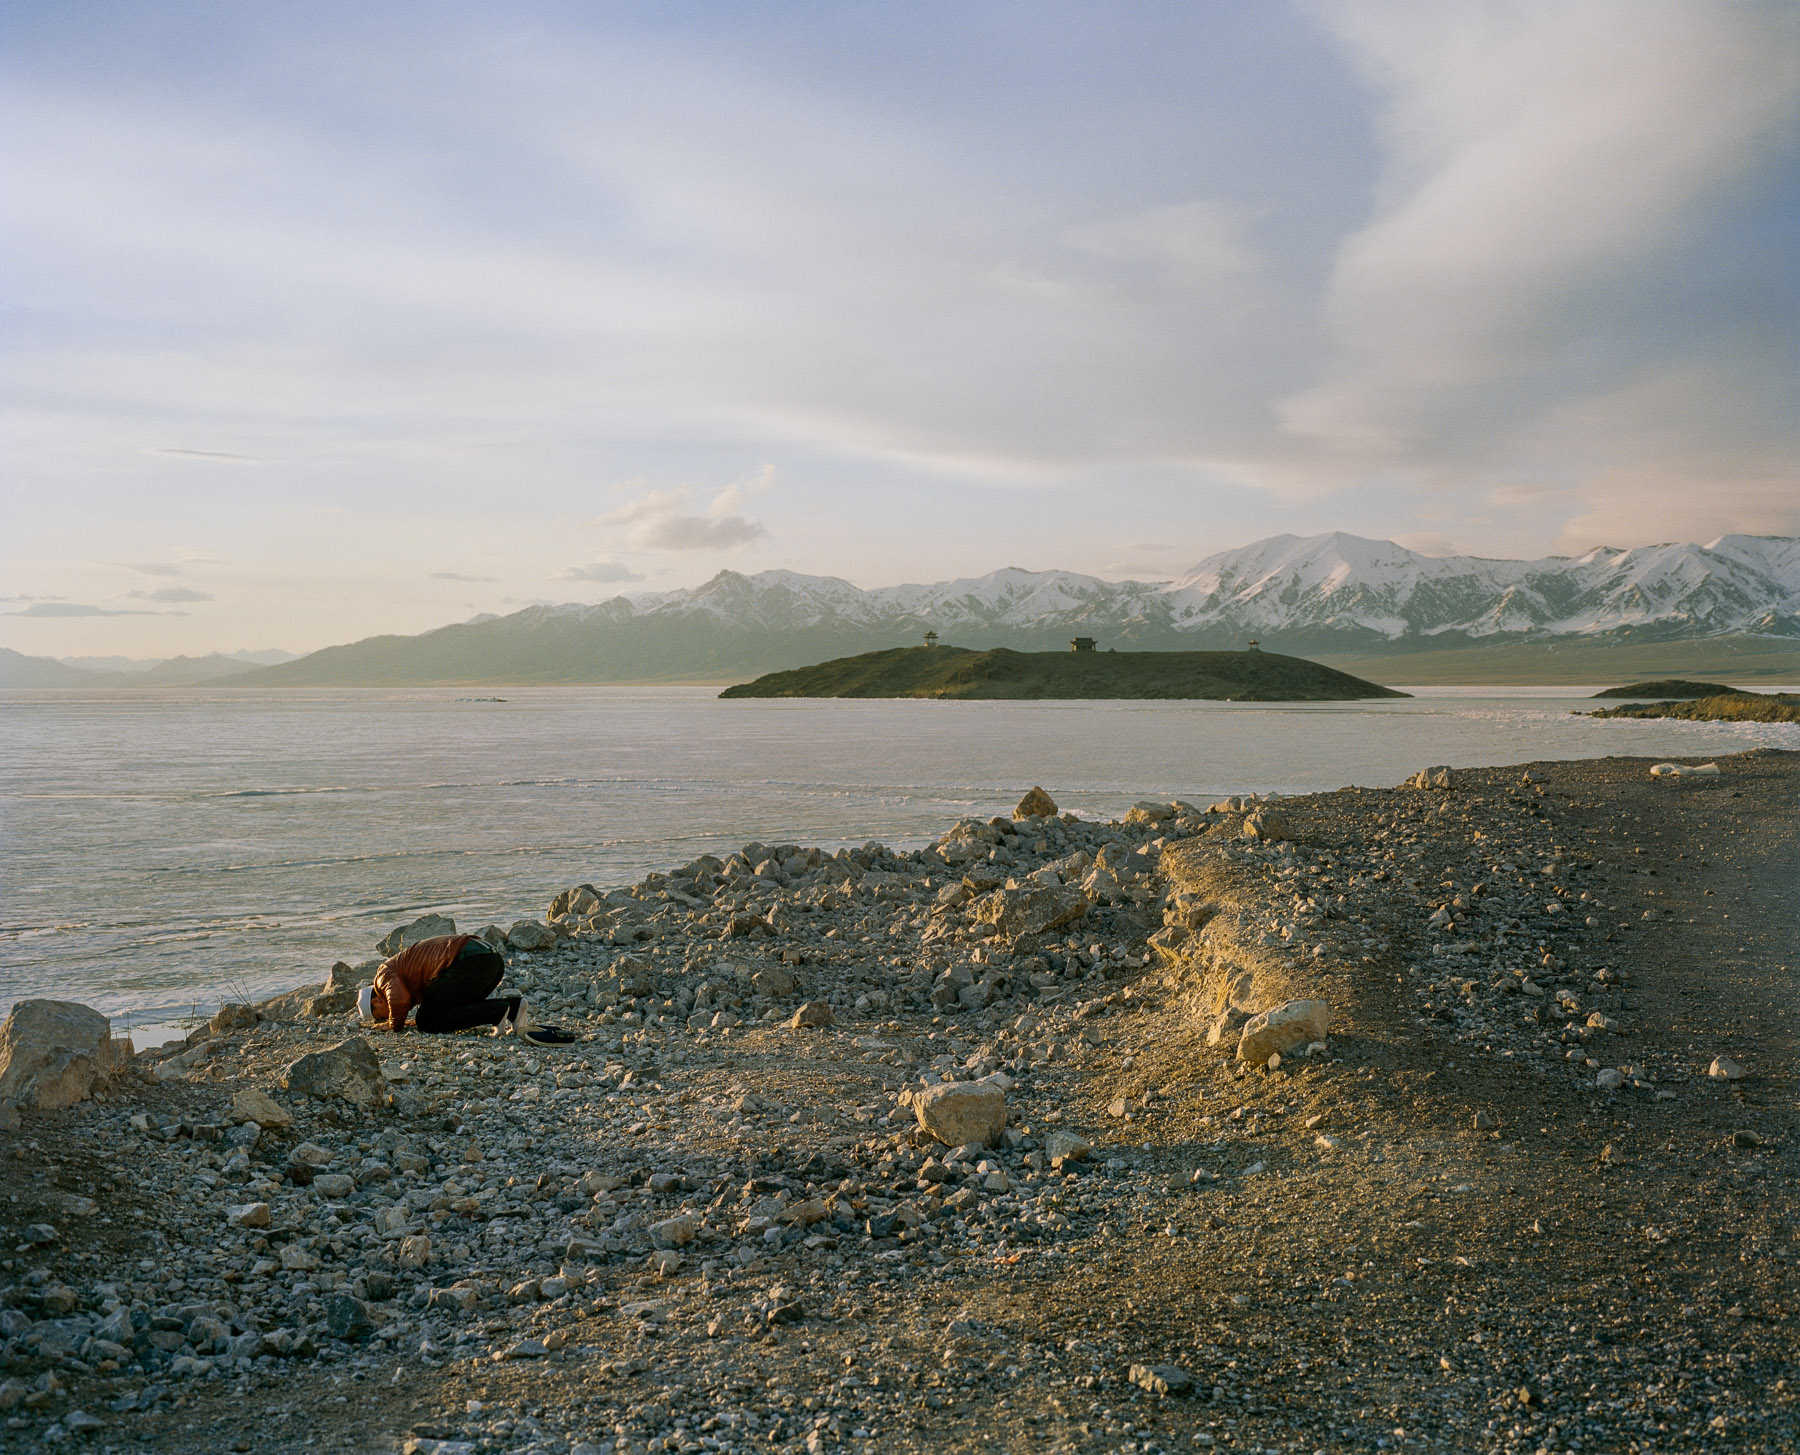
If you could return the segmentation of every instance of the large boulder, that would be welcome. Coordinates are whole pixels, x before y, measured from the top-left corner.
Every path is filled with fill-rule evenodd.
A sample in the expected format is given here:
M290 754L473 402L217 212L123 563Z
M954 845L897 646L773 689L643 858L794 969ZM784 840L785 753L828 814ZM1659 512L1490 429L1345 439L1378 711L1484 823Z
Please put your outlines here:
M282 1072L281 1086L290 1093L322 1099L339 1099L364 1108L385 1104L387 1087L376 1053L366 1040L354 1036L323 1051L306 1054L289 1064Z
M1290 1001L1250 1018L1244 1025L1238 1048L1238 1059L1255 1064L1266 1062L1272 1054L1286 1055L1309 1044L1326 1040L1329 1031L1330 1005L1324 1000L1309 999Z
M239 1090L234 1096L231 1108L232 1115L240 1123L253 1123L265 1129L282 1129L292 1125L294 1116L260 1089L250 1087Z
M378 943L377 949L382 956L391 956L419 941L457 933L454 920L444 915L428 913L408 924L394 929Z
M63 1108L83 1101L129 1067L132 1053L129 1041L113 1042L107 1017L81 1004L46 1000L28 1000L17 1003L0 1026L0 1100L13 1100L20 1105L45 1111Z
M304 1014L311 1016L320 1016L346 1013L355 1008L358 991L363 984L371 983L379 962L370 962L362 966L353 966L344 962L337 962L332 967L326 983L304 1006Z
M264 1020L276 1022L290 1022L304 1013L306 1006L318 995L318 986L301 986L257 1003L254 1008Z
M757 971L751 978L751 984L757 994L777 999L786 998L795 992L798 982L792 971L781 965L768 965Z
M599 906L602 897L592 884L582 884L563 891L552 900L548 911L550 918L558 918L566 914L589 915Z
M1258 808L1246 816L1242 828L1242 837L1265 842L1281 842L1292 838L1291 827L1285 815L1272 808Z
M913 1104L918 1126L948 1146L975 1144L993 1146L999 1141L1007 1119L1006 1095L999 1086L989 1081L942 1083L915 1094Z
M1011 814L1015 822L1033 818L1054 817L1058 814L1058 806L1046 791L1040 787L1033 787L1018 803Z
M835 1017L832 1008L827 1001L807 1001L800 1006L788 1023L789 1027L795 1029L822 1028L835 1025Z
M1128 893L1113 870L1104 866L1098 866L1089 871L1081 883L1082 893L1094 904L1120 904L1129 901Z
M1406 781L1403 787L1424 790L1448 791L1453 787L1454 781L1452 770L1446 766L1434 766L1420 771Z
M527 952L536 952L553 948L559 941L555 930L545 924L530 920L521 920L513 924L506 932L507 939L516 950Z
M252 1027L263 1018L254 1006L241 1003L223 1003L209 1022L209 1029L214 1035Z
M1081 918L1089 907L1089 900L1080 888L1069 886L1037 884L1010 890L997 890L974 905L976 921L993 925L999 934L1014 939L1046 933Z

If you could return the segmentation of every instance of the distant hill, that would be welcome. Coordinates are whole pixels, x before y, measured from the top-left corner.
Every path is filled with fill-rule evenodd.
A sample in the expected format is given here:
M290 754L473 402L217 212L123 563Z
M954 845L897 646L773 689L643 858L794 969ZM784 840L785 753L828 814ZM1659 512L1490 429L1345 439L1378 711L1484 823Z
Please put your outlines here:
M1399 697L1407 695L1298 658L1258 651L1220 652L1016 652L1004 648L981 651L946 646L920 646L859 655L765 676L721 692L723 698L821 697L846 698L1050 699L1175 699L1245 701L1333 701Z
M166 686L201 685L227 680L259 668L239 658L218 653L212 653L202 657L177 656L166 660L147 670L134 674L130 680L136 684Z
M26 689L197 686L226 681L258 668L258 664L241 656L214 653L201 657L176 656L146 666L134 662L129 668L109 670L71 664L48 658L29 656L0 647L0 688ZM292 654L265 653L258 656L288 656Z
M1594 694L1595 698L1655 699L1664 700L1699 699L1736 693L1741 690L1728 685L1681 679L1660 679L1606 689Z
M53 659L29 656L10 649L0 648L0 689L42 689L104 685L102 674L65 665Z

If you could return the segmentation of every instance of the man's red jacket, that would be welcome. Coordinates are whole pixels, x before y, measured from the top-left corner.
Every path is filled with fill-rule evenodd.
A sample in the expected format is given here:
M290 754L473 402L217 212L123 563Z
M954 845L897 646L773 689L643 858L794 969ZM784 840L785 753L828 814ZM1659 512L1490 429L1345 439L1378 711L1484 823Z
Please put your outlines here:
M385 1000L388 1008L387 1024L393 1032L403 1031L409 1014L426 986L459 955L463 948L477 937L470 935L439 936L420 941L384 961L374 974L373 985Z

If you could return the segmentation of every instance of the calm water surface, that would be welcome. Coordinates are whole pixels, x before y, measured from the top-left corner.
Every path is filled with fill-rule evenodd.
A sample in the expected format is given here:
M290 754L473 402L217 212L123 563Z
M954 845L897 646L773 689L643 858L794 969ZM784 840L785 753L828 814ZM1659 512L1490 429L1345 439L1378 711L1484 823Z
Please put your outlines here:
M1800 747L1799 726L1598 721L1571 715L1591 689L1420 689L1413 700L1349 704L718 701L712 688L506 689L503 703L456 691L0 693L0 1011L20 997L52 995L144 1021L321 979L334 958L363 959L389 927L432 909L470 928L541 914L553 894L574 881L609 885L749 841L916 846L965 814L1006 812L1025 788L1042 783L1065 809L1111 817L1142 796L1210 799L1229 793L1391 785L1429 763L1470 766L1605 755L1712 756L1761 745Z

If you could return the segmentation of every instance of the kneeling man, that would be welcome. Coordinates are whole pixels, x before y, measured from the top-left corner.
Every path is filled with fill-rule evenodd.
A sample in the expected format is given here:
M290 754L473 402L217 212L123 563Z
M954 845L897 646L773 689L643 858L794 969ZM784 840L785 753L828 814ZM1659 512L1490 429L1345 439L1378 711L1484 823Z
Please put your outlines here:
M505 974L503 957L483 940L471 935L440 936L415 943L383 962L375 973L373 984L359 992L359 1009L365 1018L386 1022L391 1032L402 1032L415 1006L417 1030L429 1033L456 1032L486 1025L494 1027L494 1034L512 1033L539 1045L566 1045L575 1038L554 1027L540 1026L532 1019L527 1002L520 996L489 997Z

